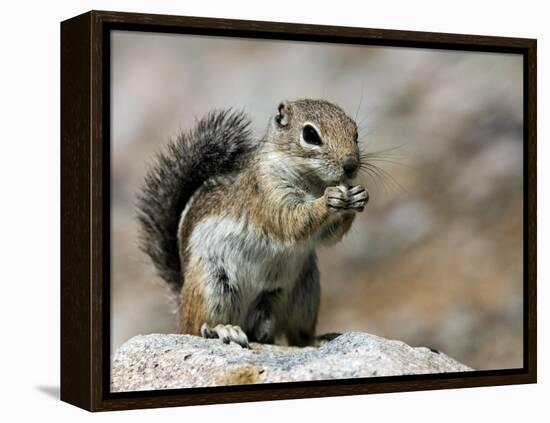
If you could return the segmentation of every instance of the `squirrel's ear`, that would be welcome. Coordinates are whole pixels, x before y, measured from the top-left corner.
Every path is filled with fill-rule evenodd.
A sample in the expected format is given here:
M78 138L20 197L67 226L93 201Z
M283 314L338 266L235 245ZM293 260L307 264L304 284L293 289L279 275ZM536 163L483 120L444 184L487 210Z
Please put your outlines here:
M284 101L279 104L278 108L278 112L276 116L275 115L275 120L278 125L282 127L284 127L288 126L290 119L290 104L286 101Z

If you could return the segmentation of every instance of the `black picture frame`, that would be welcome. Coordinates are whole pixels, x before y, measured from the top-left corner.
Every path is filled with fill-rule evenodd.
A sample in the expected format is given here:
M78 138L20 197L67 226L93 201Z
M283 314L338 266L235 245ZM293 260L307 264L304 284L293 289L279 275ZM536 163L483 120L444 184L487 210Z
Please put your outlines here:
M97 11L90 11L61 23L61 399L84 409L94 411L330 396L531 383L536 383L537 372L536 305L536 109L536 40L530 39L373 29L160 15ZM523 56L524 173L524 360L522 368L514 369L324 381L201 388L138 392L111 393L109 387L110 365L110 300L109 295L110 255L110 36L111 30L122 30L320 42L429 48L471 51L516 53Z

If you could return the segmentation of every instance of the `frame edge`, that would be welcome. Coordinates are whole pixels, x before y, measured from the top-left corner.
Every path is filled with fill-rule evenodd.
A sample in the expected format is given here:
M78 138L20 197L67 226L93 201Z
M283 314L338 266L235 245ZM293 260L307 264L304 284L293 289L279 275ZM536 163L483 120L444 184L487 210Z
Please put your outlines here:
M60 400L87 410L91 410L91 390L92 378L90 372L92 356L90 335L93 323L90 318L92 295L90 291L91 266L90 195L91 186L90 163L90 104L92 93L90 89L91 16L89 12L61 22L60 29L61 91L60 95L61 111L61 161L61 290L60 294L61 312Z
M537 39L531 39L526 47L525 56L525 73L524 80L527 85L524 90L524 99L526 110L524 121L525 130L524 139L527 149L527 155L524 162L527 166L525 170L527 191L526 218L526 241L528 248L524 264L527 268L527 280L525 285L524 300L527 308L526 329L528 355L525 357L530 383L537 383L537 247Z

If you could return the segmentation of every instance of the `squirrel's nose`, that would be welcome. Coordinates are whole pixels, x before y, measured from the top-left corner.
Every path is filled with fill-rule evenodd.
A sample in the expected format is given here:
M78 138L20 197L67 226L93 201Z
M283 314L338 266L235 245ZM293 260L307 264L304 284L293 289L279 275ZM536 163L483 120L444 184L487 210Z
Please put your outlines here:
M353 156L349 156L344 159L343 164L343 168L344 172L347 177L352 177L358 168L359 167L359 163L357 159Z

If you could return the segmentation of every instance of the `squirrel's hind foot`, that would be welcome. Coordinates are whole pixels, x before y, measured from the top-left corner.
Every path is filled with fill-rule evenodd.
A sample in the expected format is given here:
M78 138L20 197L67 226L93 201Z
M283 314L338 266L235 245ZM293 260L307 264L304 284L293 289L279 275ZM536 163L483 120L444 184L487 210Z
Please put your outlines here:
M221 339L224 343L229 344L230 342L234 342L244 348L250 348L248 338L244 331L238 326L232 325L227 325L219 324L212 328L205 322L201 327L201 337L208 339L217 338Z

